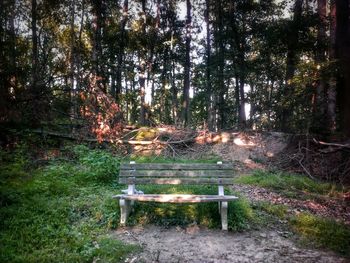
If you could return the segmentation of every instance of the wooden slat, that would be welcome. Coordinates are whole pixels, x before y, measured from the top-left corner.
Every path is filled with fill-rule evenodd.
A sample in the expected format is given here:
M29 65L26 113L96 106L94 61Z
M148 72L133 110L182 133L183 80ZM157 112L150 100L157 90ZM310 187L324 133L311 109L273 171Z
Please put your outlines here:
M230 201L238 199L238 197L234 196L229 196L207 195L198 195L176 194L156 194L134 195L125 195L121 194L123 195L116 195L112 197L114 198L138 201L150 202L173 203L192 203L211 202L226 201Z
M147 178L125 177L120 177L119 179L119 183L122 184L163 184L176 185L185 184L189 185L202 184L211 184L224 185L228 185L233 184L233 179L222 178L178 178L174 179L160 178Z
M203 170L205 171L199 170L183 170L185 171L173 170L168 171L166 170L154 170L156 171L145 170L137 171L139 170L134 171L130 170L121 170L119 176L122 177L161 177L165 178L182 177L188 178L199 177L205 177L209 178L212 177L231 178L235 177L235 175L232 170Z
M136 164L122 163L120 167L120 170L134 170L132 169L141 170L230 170L234 169L232 164L211 164L199 163L189 164L169 163L163 164L155 163L149 163L145 164L137 163Z

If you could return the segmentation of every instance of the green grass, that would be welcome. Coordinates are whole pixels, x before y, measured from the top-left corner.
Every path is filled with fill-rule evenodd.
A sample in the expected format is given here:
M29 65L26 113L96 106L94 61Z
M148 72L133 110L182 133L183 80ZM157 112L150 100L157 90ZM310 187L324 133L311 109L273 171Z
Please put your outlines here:
M64 148L63 155L51 161L44 166L34 168L27 154L28 150L23 147L13 152L0 151L0 165L1 169L0 194L0 262L90 262L94 261L107 262L122 262L128 253L139 251L139 247L124 244L109 235L118 225L120 214L118 202L110 197L121 192L126 186L117 184L117 176L121 158L113 157L110 153L100 150L92 150L82 145ZM135 211L128 220L129 225L152 223L162 225L182 225L195 222L201 225L220 229L220 221L217 203L210 203L190 205L185 204L181 205L150 203L136 203ZM229 203L229 229L239 231L247 229L254 223L254 212L247 201L241 200ZM217 193L217 187L203 187L141 186L140 189L146 192L155 193L162 191L169 193L185 193L204 194ZM175 162L162 158L147 157L149 158L136 158L137 162ZM217 160L210 159L191 162L214 162Z
M264 211L269 214L277 217L280 219L285 219L287 216L288 210L288 206L284 205L270 204L272 203L267 202L263 201L265 202L258 202L256 205L256 209L258 209Z
M74 150L76 157L74 162L53 162L48 166L34 170L27 169L31 164L26 160L22 152L13 154L2 152L1 156L0 213L0 243L0 262L90 262L99 258L102 262L119 262L129 253L138 249L137 247L123 244L119 241L109 236L110 229L118 225L119 213L119 208L116 201L110 197L118 190L118 186L113 186L111 179L115 176L115 164L120 162L104 152L77 146Z
M218 206L217 202L193 204L178 204L162 203L140 202L136 202L134 211L129 218L127 223L130 225L141 224L143 225L152 223L153 224L169 226L170 225L187 225L193 223L211 228L221 228L221 222L220 215L218 211ZM233 202L229 202L228 213L228 221L229 229L235 231L242 231L251 228L255 221L255 214L249 203L243 197L238 200ZM162 194L162 193L175 194L217 194L217 187L209 186L146 186L142 185L137 188L145 193Z
M318 182L307 177L303 175L297 175L282 173L274 173L262 171L257 171L250 175L244 175L239 177L235 179L235 183L239 183L259 186L276 190L289 196L297 198L300 197L300 192L308 194L331 195L335 192L340 190L340 188L334 184L322 182Z
M305 240L313 242L316 246L329 249L346 256L350 256L350 227L343 224L335 221L336 220L322 218L306 213L302 213L293 217L289 221L294 231L301 235Z
M309 213L303 213L292 215L288 212L288 206L282 205L272 204L268 202L259 202L255 204L256 214L259 214L259 210L264 212L258 219L262 226L264 225L269 226L271 223L276 225L278 219L283 220L287 223L288 221L288 227L301 238L302 244L310 247L323 248L331 250L343 256L350 257L350 227L333 219L316 216Z
M160 156L142 156L132 155L131 158L127 157L128 158L123 159L123 162L135 161L137 163L175 163L173 162L180 163L215 163L223 160L219 157L214 155L210 155L208 156L204 159L195 159L197 160L186 158L167 158Z

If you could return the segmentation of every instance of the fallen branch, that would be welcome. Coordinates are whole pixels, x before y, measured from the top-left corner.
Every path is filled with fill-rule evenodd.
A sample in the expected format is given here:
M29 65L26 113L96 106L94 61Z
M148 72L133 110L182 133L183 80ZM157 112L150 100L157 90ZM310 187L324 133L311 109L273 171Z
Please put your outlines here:
M344 144L334 143L330 143L319 141L318 141L314 138L313 137L313 141L316 143L321 145L332 146L340 148L349 148L350 150L350 144Z
M156 139L151 141L126 140L120 139L106 139L100 140L93 138L86 138L73 136L68 134L64 134L55 132L51 132L40 130L29 130L29 132L40 134L43 136L49 136L66 139L73 140L91 142L99 142L123 144L138 145L147 145L156 144L160 145L179 144L183 144L189 142L193 142L196 136L176 141L161 141Z

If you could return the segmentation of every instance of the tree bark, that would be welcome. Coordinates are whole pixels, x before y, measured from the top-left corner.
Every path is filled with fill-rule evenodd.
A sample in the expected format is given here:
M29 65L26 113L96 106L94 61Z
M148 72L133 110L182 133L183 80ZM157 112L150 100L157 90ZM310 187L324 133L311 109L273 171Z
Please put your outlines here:
M128 0L124 0L123 7L123 14L121 22L121 30L120 39L116 39L119 43L119 48L117 56L117 60L116 79L116 85L113 92L112 91L112 96L119 102L119 98L122 91L122 73L124 65L125 49L125 48L127 44L127 33L125 29L128 20L129 4Z
M218 47L217 45L218 51L217 49L218 55L218 87L219 91L218 98L218 116L219 114L218 123L218 129L223 129L227 125L226 110L226 105L225 96L227 89L224 82L224 75L225 57L225 53L223 39L224 41L223 30L223 17L222 8L223 8L221 0L217 0L217 20L218 30L217 35Z
M325 116L327 112L326 89L326 81L321 71L319 71L318 78L315 84L315 90L313 96L313 119L312 126L315 131L320 131L321 129L325 131L327 130L327 124ZM326 57L325 53L326 49L325 47L326 35L327 11L327 0L317 0L317 12L319 20L317 32L317 44L316 46L317 50L315 56L315 61L319 70L323 69L321 67L326 61Z
M41 114L40 105L39 98L40 100L40 92L38 84L39 65L38 56L38 46L37 23L37 0L31 0L31 20L32 42L32 52L31 61L32 65L31 74L31 92L32 100L30 112L31 112L29 119L31 123L31 125L36 126L39 124L39 115Z
M72 0L71 3L70 32L71 30L70 39L71 37L70 58L70 70L69 74L70 82L70 87L71 93L70 91L71 107L71 118L75 119L77 117L76 92L74 84L75 78L75 60L76 62L75 55L75 50L76 52L75 43L75 25L74 21L75 17L75 0Z
M348 0L336 0L336 44L336 57L339 61L339 72L337 84L337 93L339 113L339 126L341 131L348 137L350 137L350 5L349 7L350 1Z
M211 84L211 54L210 23L210 0L206 0L206 8L204 16L206 25L206 82L207 104L207 120L209 132L214 130L215 114L213 106L213 98Z
M337 79L336 72L332 72L329 82L329 87L327 91L327 127L331 133L335 132L336 128L336 99ZM330 45L329 58L333 65L336 58L336 29L337 25L336 20L336 9L335 0L331 0L330 3Z
M188 128L190 119L189 120L190 110L189 112L190 106L189 92L190 86L190 73L191 63L190 59L191 39L191 24L192 20L191 13L191 8L192 8L190 0L186 0L186 8L187 12L186 21L186 27L185 48L186 48L185 53L184 75L183 97L182 104L182 118L183 126Z
M102 59L103 58L102 41L102 29L104 26L104 18L105 20L104 12L104 8L105 8L103 0L93 0L93 39L92 58L91 56L92 64L92 73L96 83L97 87L101 89L105 93L107 93L106 81L107 82L104 70L104 67Z
M288 47L286 62L285 88L284 93L284 100L285 102L282 109L281 120L281 130L285 132L290 131L292 116L293 118L293 102L289 102L293 96L294 92L294 86L292 80L295 74L296 66L298 62L297 51L299 39L299 33L298 33L301 21L303 0L295 0L294 8L293 13L293 20L291 24L290 31L288 31L287 40L287 49Z
M140 64L139 66L140 70L139 75L140 95L140 104L141 102L140 109L140 125L147 125L146 107L145 96L146 92L145 88L146 78L146 71L147 63L144 58L146 57L146 53L144 55L142 51L139 57L140 57ZM142 31L142 35L145 36L146 30L146 0L142 0L141 5L142 3L142 14L141 14L143 18Z

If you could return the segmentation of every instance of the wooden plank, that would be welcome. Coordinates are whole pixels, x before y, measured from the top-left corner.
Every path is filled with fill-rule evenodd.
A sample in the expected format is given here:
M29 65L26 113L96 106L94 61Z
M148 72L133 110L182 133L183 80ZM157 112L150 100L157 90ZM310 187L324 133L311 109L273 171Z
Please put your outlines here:
M120 170L134 170L132 169L141 170L232 170L234 165L230 164L216 164L196 163L190 164L168 163L146 163L135 163L137 164L122 163L120 167Z
M233 184L233 179L223 178L178 178L174 179L166 178L148 178L126 177L120 177L119 179L119 183L122 184L163 184L176 185L185 184L189 185L202 184L212 184L225 185L229 185Z
M209 177L207 178L214 177L231 178L235 177L235 175L232 170L186 170L182 171L176 170L154 170L156 171L145 170L137 171L139 170L134 171L130 170L121 170L119 176L122 177L164 177L162 178L184 177L188 178L189 177Z
M133 195L128 195L123 194L119 195L116 195L112 197L115 198L127 200L149 202L173 203L194 203L226 201L230 201L238 199L238 197L234 196L229 196L207 195L200 195L178 194L155 194Z

